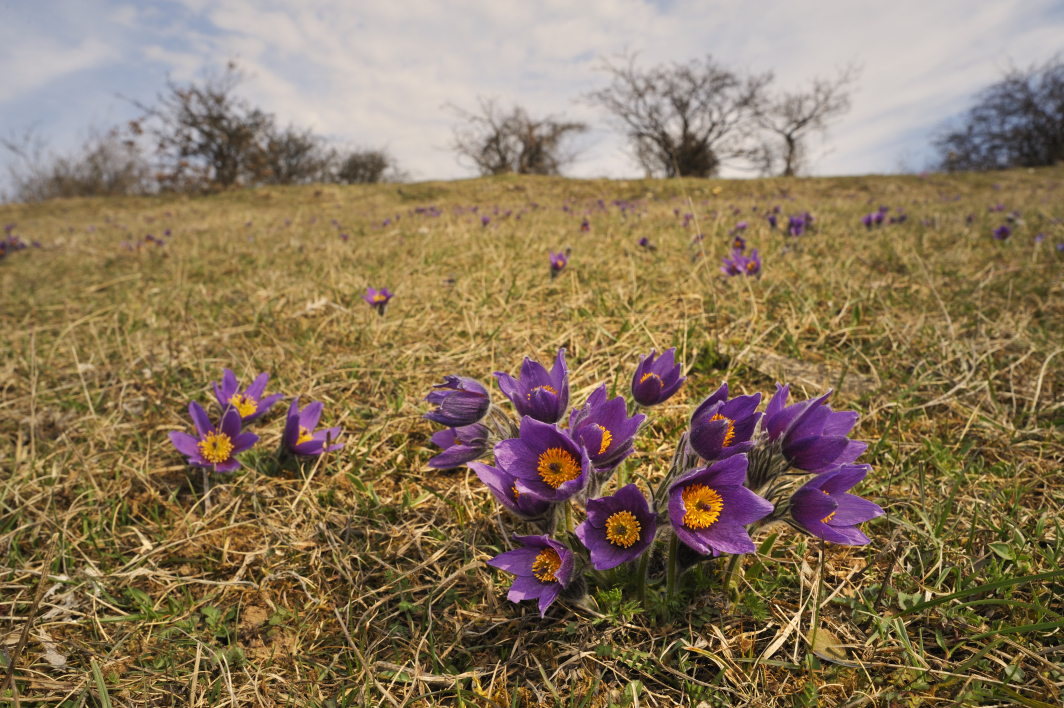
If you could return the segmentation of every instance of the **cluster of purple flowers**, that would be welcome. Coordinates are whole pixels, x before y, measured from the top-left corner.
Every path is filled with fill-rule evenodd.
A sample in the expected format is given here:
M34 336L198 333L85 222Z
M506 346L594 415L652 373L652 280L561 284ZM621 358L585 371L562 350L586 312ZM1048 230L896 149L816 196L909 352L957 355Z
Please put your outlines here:
M861 222L869 229L876 227L881 226L885 223L892 224L899 224L904 223L908 220L908 215L902 212L901 206L897 208L898 215L888 217L891 208L887 206L880 206L877 211L867 214L861 218Z
M231 473L241 466L235 455L252 448L260 439L257 434L242 431L244 426L259 419L283 398L282 394L265 395L270 376L263 372L242 390L234 373L225 368L221 382L212 382L216 400L221 411L219 423L216 427L202 406L196 400L189 403L189 411L196 433L192 435L182 431L171 431L168 436L175 448L186 457L190 466L202 468L207 472ZM323 411L323 403L312 402L301 410L297 396L292 401L285 419L285 425L277 455L279 459L294 456L318 456L327 451L342 449L343 443L335 443L341 432L339 427L316 430Z
M856 526L883 514L879 506L849 493L871 468L855 462L868 445L848 438L858 418L855 412L833 410L826 402L830 394L788 405L789 386L780 386L762 413L760 394L730 397L726 382L696 407L677 445L669 471L647 495L635 484L622 484L611 495L601 493L635 448L635 440L647 417L638 411L668 401L685 382L673 350L641 357L629 389L636 408L632 416L623 397L609 398L605 384L594 390L583 406L570 408L569 374L562 349L550 369L526 357L517 378L505 372L494 372L502 393L520 419L518 423L492 402L489 388L473 379L448 375L425 399L435 407L423 417L449 427L431 437L443 449L428 465L442 469L467 464L490 491L501 507L539 533L513 537L522 546L494 557L488 564L515 575L508 597L512 601L537 600L541 616L560 595L580 602L587 591L585 572L608 570L627 563L636 566L641 598L646 590L650 553L656 543L669 546L668 592L672 595L678 574L677 549L681 543L701 559L754 552L752 532L771 523L784 522L815 538L844 545L864 545L870 541ZM493 464L477 461L492 454ZM810 477L801 487L795 480Z
M732 235L730 257L725 257L722 261L721 271L728 276L736 276L740 275L755 276L760 275L762 263L756 248L752 249L749 255L745 255L746 241L740 234L748 227L744 221L739 223Z
M813 216L807 211L797 215L792 215L789 217L788 232L792 237L797 237L802 235L811 228L814 220Z
M13 233L15 226L14 222L4 225L4 236L0 241L0 259L11 253L27 248L27 244L17 235ZM39 246L38 242L34 242L34 246Z

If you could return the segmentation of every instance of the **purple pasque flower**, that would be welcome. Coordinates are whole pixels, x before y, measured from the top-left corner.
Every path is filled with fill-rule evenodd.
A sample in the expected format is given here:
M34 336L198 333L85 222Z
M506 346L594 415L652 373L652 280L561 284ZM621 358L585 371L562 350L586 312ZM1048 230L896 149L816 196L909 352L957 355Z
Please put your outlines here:
M748 224L745 220L737 223L735 227L735 232L741 232L748 228Z
M569 426L571 436L585 447L593 467L600 472L611 471L634 451L634 438L646 417L639 413L629 418L624 398L620 396L607 400L607 390L604 383L590 395L584 407L580 409L574 408L570 415Z
M872 502L846 492L865 477L870 469L870 465L843 465L834 470L815 476L792 495L789 504L789 510L793 520L801 529L814 536L836 544L857 546L869 544L870 539L855 526L884 514L883 509Z
M575 529L576 535L589 551L593 566L598 570L608 570L636 558L649 548L655 538L657 526L657 514L652 512L646 499L636 484L628 484L611 496L590 500L586 502L587 519Z
M366 293L363 298L366 302L377 310L379 315L383 316L389 301L393 297L393 293L390 292L387 287L378 290L368 285Z
M518 489L516 477L502 470L483 463L470 461L466 464L490 490L499 503L519 518L528 520L542 517L551 507L551 503L522 492Z
M733 251L741 252L745 251L746 245L746 240L739 235L735 235L732 240L732 247Z
M761 271L762 263L757 248L753 248L749 257L745 259L743 266L745 275L752 276L758 275Z
M993 231L993 237L997 240L1003 240L1007 239L1011 235L1012 231L1010 227L1003 224Z
M515 536L514 539L525 547L505 552L488 561L489 565L517 576L508 593L508 598L511 602L518 603L525 600L537 600L542 618L561 590L572 580L575 562L572 552L562 544L546 536Z
M434 390L427 395L425 400L431 404L437 406L435 410L425 413L422 417L449 427L471 426L484 418L491 405L490 394L487 388L474 379L452 375L444 376L444 383L433 385Z
M193 401L189 406L189 412L197 432L197 437L180 431L171 431L168 436L175 448L188 458L188 464L197 467L211 468L216 472L232 472L241 466L234 456L250 448L260 439L254 433L241 433L241 415L235 410L230 408L224 412L219 428L215 428L205 411L198 403Z
M505 372L494 372L503 395L509 399L520 416L529 416L544 423L557 423L563 418L569 403L569 385L567 368L564 357L565 350L561 347L558 351L555 363L549 373L543 365L526 357L522 365L520 374L517 380Z
M776 229L778 226L778 219L776 214L770 213L766 217L772 229Z
M761 394L738 396L728 400L728 385L725 381L718 390L706 398L695 410L690 421L690 444L696 453L708 463L750 451L754 444L751 439L761 414L755 411L761 402Z
M716 462L708 467L694 470L681 476L671 485L668 495L668 508L670 524L681 541L702 555L738 554L754 552L755 548L745 527L769 515L774 509L773 504L743 486L746 475L747 456L740 454Z
M282 437L282 450L287 453L303 456L317 456L326 451L334 451L343 448L343 443L331 444L326 448L326 442L334 443L341 433L340 426L315 431L323 409L322 402L313 402L300 411L298 404L299 400L297 396L292 402L287 415L285 428Z
M783 386L777 384L777 391L767 405L763 421L763 428L769 441L778 442L783 456L791 467L807 472L822 473L853 462L867 449L867 443L851 440L847 437L859 418L855 411L833 411L826 401L831 394L830 390L821 397L788 405L789 385Z
M740 275L745 272L745 267L746 259L741 250L733 249L730 258L725 256L722 260L721 272L730 277Z
M527 416L521 420L519 437L500 441L494 449L496 467L516 478L515 483L519 492L550 502L564 501L584 490L592 466L585 447L555 425L544 423Z
M269 373L260 373L250 385L242 393L236 377L232 370L225 368L220 387L218 382L212 382L217 400L223 411L232 408L240 414L242 423L248 423L258 418L268 411L274 404L283 398L283 394L275 394L263 397L269 378Z
M561 252L555 253L552 249L550 252L550 268L551 278L553 279L563 271L567 265L568 261L568 257L566 253Z
M657 359L654 349L648 356L641 356L632 380L632 394L635 401L641 406L648 407L662 403L669 399L686 381L686 377L681 376L682 365L675 363L675 346L666 351Z
M865 215L861 218L861 222L867 227L865 228L871 229L873 222L873 214L870 213Z
M431 436L431 441L444 451L427 461L428 466L437 469L450 469L459 467L486 454L490 448L488 428L480 424L472 424L438 431Z

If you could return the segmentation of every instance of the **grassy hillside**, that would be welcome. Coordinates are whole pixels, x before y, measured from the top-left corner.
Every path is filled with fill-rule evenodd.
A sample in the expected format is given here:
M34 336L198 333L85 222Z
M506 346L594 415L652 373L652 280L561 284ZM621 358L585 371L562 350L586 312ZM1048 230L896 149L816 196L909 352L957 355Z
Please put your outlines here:
M1064 401L1064 232L1064 170L981 175L741 181L589 181L508 177L464 182L255 190L214 196L65 201L0 207L0 220L33 246L0 260L0 644L6 666L29 615L36 615L14 682L23 705L225 706L842 705L1060 704L1064 675L1061 520ZM674 346L690 377L682 390L650 415L629 468L630 478L660 479L693 406L726 379L734 391L772 393L776 381L791 381L798 399L835 387L834 406L862 414L854 435L872 444L862 459L875 468L857 490L889 512L865 526L869 547L819 546L786 529L743 564L735 604L720 594L712 562L689 579L681 607L645 611L593 588L590 609L559 602L542 621L530 603L507 603L508 576L483 563L505 548L492 497L469 470L434 471L424 395L448 373L490 381L493 370L516 373L524 355L547 363L564 346L576 403L602 382L624 396L640 354ZM302 466L274 464L287 401L251 426L262 438L234 476L215 475L209 500L166 434L191 429L187 403L199 400L218 419L212 386L227 366L245 383L262 370L271 373L269 391L324 402L323 424L343 426L343 450ZM719 264L739 221L765 263L760 278L724 277ZM812 595L823 600L818 625L846 647L809 653ZM361 299L368 285L396 293L382 318ZM798 238L786 234L787 216L811 212L814 226ZM548 252L571 247L570 267L551 281ZM860 218L883 205L891 209L883 226L866 230ZM996 241L991 232L1008 222L1011 237ZM781 230L764 217L778 206Z

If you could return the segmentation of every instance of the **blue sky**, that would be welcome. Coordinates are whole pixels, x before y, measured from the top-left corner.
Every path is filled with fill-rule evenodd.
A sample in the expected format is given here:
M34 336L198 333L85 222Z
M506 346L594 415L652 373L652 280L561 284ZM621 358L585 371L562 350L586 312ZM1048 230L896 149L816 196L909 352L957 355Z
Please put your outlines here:
M755 71L774 71L778 88L795 88L817 75L827 76L850 62L863 67L850 113L813 145L813 174L857 174L919 169L927 162L929 137L942 122L964 110L977 90L998 78L1012 64L1041 63L1064 48L1064 3L1039 0L896 0L887 3L822 1L724 0L717 2L622 0L523 0L390 0L302 0L298 1L185 0L126 3L109 0L0 0L0 136L18 135L31 127L59 151L80 144L91 128L104 129L138 115L130 100L150 102L168 78L189 81L235 58L248 76L240 92L284 121L307 127L345 144L388 148L416 180L471 176L448 149L455 118L447 104L473 109L479 96L520 103L536 114L552 114L588 122L595 129L585 137L581 159L569 170L574 176L635 176L641 173L601 111L578 101L581 93L605 84L600 61L629 49L648 65L713 55L719 62Z

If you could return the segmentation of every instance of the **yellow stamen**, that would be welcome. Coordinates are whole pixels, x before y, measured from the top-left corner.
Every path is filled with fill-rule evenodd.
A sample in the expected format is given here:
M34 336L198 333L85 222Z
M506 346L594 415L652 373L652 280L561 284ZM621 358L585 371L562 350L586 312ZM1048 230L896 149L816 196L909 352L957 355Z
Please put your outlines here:
M754 261L748 261L746 265L747 270L753 272L757 267L757 263Z
M238 393L233 395L230 399L229 403L243 418L252 415L257 411L258 403L255 399Z
M304 427L300 426L299 431L299 436L296 442L297 445L312 441L314 436Z
M641 525L633 514L628 511L619 511L608 518L605 526L607 531L606 538L613 544L627 549L640 539Z
M693 529L707 528L717 521L723 508L723 499L716 491L701 484L696 484L685 488L682 493L682 498L686 511L682 523L686 526Z
M556 574L560 567L561 561L559 554L552 548L546 548L537 555L533 562L532 568L534 576L542 582L558 582Z
M598 454L601 455L607 451L612 441L612 435L610 431L601 426L596 424L596 425L602 432L602 438Z
M639 383L642 384L648 379L652 377L657 380L659 386L663 386L663 383L661 379L657 374L653 373L645 373L641 378Z
M223 463L229 460L234 447L228 435L220 432L210 432L198 444L198 448L204 459L213 464L218 464Z
M386 296L381 293L378 293L373 296L373 302L378 303L386 301Z
M529 401L531 399L531 395L534 391L539 390L544 390L549 392L557 396L558 394L556 390L552 386L548 385L544 385L532 389L527 396Z
M713 416L710 420L710 422L718 420L725 420L728 424L722 447L728 447L733 441L735 436L734 425L734 421L718 413Z
M514 500L515 502L519 501L520 495L520 493L516 485L517 484L513 484L511 490L513 493Z
M823 524L829 522L835 515L837 509L831 512L828 516L822 519ZM819 490L824 494L830 498L832 496L827 492L823 490Z
M537 469L543 481L555 489L559 488L564 483L576 479L581 473L580 462L569 453L561 448L550 448L539 456L539 463Z

